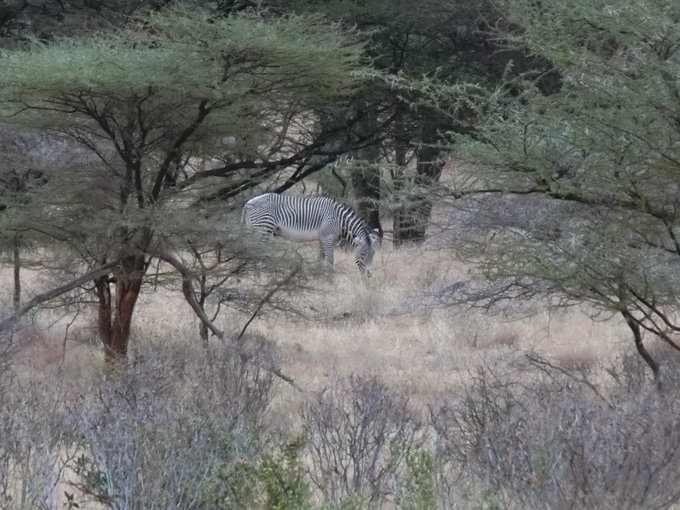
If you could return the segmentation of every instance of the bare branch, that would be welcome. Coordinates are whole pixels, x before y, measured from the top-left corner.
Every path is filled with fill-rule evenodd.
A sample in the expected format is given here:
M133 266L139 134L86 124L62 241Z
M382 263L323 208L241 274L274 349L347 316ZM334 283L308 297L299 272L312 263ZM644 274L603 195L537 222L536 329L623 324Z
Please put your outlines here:
M8 317L0 321L0 331L6 330L13 326L23 315L40 304L60 296L92 280L96 279L109 273L110 271L120 260L116 259L98 267L79 277L61 286L41 294L37 295L17 309L15 313Z
M160 194L162 186L169 168L171 164L177 157L183 144L194 134L201 124L212 110L208 106L208 101L203 99L198 106L198 113L192 123L183 130L173 144L171 148L167 153L159 168L151 194L151 200L155 202L158 198Z
M183 276L182 289L186 300L202 323L216 336L221 340L225 340L225 333L218 328L209 318L194 296L193 287L193 282L197 277L175 256L166 252L152 254L171 265Z
M656 361L647 350L644 346L639 321L627 310L622 310L621 313L625 321L631 330L633 334L636 348L638 352L650 368L653 374L658 391L661 389L661 383L658 363Z
M241 340L247 329L265 304L270 301L274 294L289 283L299 272L302 267L298 266L286 277L271 288L258 304L255 310L243 327L236 340Z
M209 318L196 299L193 290L193 282L197 277L182 262L173 255L166 252L153 254L171 265L183 276L182 288L185 298L203 324L216 336L223 341L227 340L225 333L218 328ZM299 391L302 391L292 378L283 373L277 366L266 367L272 373ZM275 292L279 290L282 286L276 286L270 294L267 299L262 301L258 307L258 311ZM239 349L239 355L243 360L246 356L239 347ZM286 279L286 281L290 280L299 270L299 268Z
M530 353L525 355L528 360L546 374L550 375L547 369L554 370L564 375L570 379L589 388L593 393L609 407L613 409L613 405L586 376L582 371L579 371L580 378L578 377L571 371L567 370L552 363L548 360L534 353Z

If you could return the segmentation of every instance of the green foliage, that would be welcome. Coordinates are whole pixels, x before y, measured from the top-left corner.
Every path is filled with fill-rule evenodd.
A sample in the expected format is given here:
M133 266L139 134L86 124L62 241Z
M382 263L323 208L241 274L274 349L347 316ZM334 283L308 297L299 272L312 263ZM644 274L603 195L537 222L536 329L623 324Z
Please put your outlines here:
M342 199L346 196L350 185L350 178L343 167L336 167L334 168L328 167L316 173L311 177L311 179L321 191L324 194Z
M195 108L198 101L205 100L227 113L231 122L252 112L252 108L271 108L274 101L317 101L342 95L353 86L352 70L360 66L361 46L348 40L346 31L310 17L288 17L267 21L254 17L236 16L217 18L200 11L177 8L153 13L137 28L86 37L35 44L30 49L5 52L0 58L3 99L21 110L26 103L45 112L54 112L58 114L52 121L57 125L67 125L77 119L91 117L93 110L124 109L144 97L143 111L156 111L155 122L168 116L175 117L183 113L182 107Z
M151 27L161 38L186 47L190 58L204 59L209 55L208 70L215 65L218 73L208 75L211 79L200 81L211 86L221 81L224 72L229 72L229 66L245 59L261 64L261 76L289 80L284 87L318 95L334 97L338 94L344 94L354 83L350 72L361 65L362 45L350 41L351 32L313 16L287 16L276 19L264 19L247 16L233 16L217 19L208 14L197 15L192 10L160 11L151 15L149 22ZM252 79L246 81L245 85L253 87Z
M64 505L67 510L71 510L80 508L80 504L76 501L74 493L66 491L64 491L64 497L66 501Z
M70 218L90 217L102 220L88 224L111 240L112 224L127 230L146 224L156 231L164 225L174 227L182 222L168 219L196 196L191 184L205 177L194 170L180 174L184 182L177 183L179 169L193 157L206 158L263 160L271 157L288 137L292 118L310 118L316 108L341 99L357 82L352 72L361 65L362 45L353 41L350 31L311 16L291 16L267 20L253 16L216 17L200 10L178 7L159 11L121 31L34 44L30 49L3 52L0 56L0 104L9 121L35 127L61 130L91 153L88 162L59 169L58 176L50 180L48 196L55 206L45 218L68 222ZM139 212L134 209L162 208L164 195L174 199L167 209ZM178 192L189 198L180 202Z
M373 60L375 67L386 70L391 74L401 73L413 77L438 75L444 80L458 81L465 75L484 80L488 77L479 62L471 64L466 53L474 47L475 60L487 58L483 52L489 48L490 40L478 32L469 30L469 26L481 26L483 18L490 23L497 15L491 3L484 1L460 0L448 3L435 0L375 0L368 2L357 0L293 0L289 8L305 11L319 12L332 19L342 20L346 23L355 24L368 34L370 42L367 49Z
M213 480L203 497L207 504L213 509L276 510L302 510L311 508L309 500L310 493L305 470L300 463L299 454L304 445L300 439L283 446L278 452L266 454L259 459L252 461L241 459L217 469L213 476Z
M497 93L486 104L487 122L483 129L460 145L463 156L479 168L474 188L541 197L550 202L543 225L530 224L518 235L502 236L488 252L487 273L494 278L531 279L549 283L554 290L574 301L589 301L611 311L636 310L636 320L665 340L680 302L680 284L678 231L680 227L678 179L680 175L680 132L678 121L680 102L680 5L672 0L629 0L618 2L573 0L542 2L506 2L506 13L517 28L510 37L554 64L561 77L561 90L547 97L529 82L509 94ZM661 314L671 322L659 326L648 314Z
M437 489L435 483L436 470L435 461L431 453L423 449L419 449L411 454L406 463L406 472L402 488L400 489L401 495L399 499L399 508L403 510L430 510L436 508L438 499Z
M74 461L73 466L73 470L76 476L80 477L80 483L78 484L83 492L91 496L97 501L101 503L109 503L116 497L109 493L109 486L106 474L96 465L98 464L85 454L80 454ZM75 508L79 508L72 493L67 499L68 504Z
M474 506L472 510L503 510L504 507L499 503L497 499L494 495L493 491L487 489L482 491L481 498L481 502Z
M303 510L310 507L309 502L309 486L305 479L306 472L299 460L299 454L304 445L303 440L299 439L286 445L278 455L266 456L260 467L260 479L264 487L264 491L267 496L267 507L276 510Z

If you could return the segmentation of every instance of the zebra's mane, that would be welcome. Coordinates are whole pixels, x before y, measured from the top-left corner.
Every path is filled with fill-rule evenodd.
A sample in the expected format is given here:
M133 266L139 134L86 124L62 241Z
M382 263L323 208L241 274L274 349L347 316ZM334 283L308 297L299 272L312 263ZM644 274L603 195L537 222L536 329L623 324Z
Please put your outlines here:
M369 230L365 222L356 212L353 208L342 202L341 202L334 198L326 195L322 195L334 201L337 207L343 212L347 212L351 214L359 223L359 228L361 229L361 233L365 238L367 243L371 246L371 239L369 234ZM343 239L351 243L356 236L352 235L350 230L347 228L343 228L342 235Z

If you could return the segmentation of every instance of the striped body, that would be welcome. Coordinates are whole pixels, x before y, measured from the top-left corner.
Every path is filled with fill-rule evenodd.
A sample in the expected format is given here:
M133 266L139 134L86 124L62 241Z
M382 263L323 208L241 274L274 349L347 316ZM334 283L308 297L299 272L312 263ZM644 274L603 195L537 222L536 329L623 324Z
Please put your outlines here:
M253 198L246 203L243 210L242 221L260 231L298 242L319 240L321 257L329 264L333 265L333 254L335 246L341 239L355 246L355 260L361 272L370 276L374 247L377 236L374 232L369 232L364 222L348 207L329 197L320 196L314 197L300 197L271 193L267 193Z

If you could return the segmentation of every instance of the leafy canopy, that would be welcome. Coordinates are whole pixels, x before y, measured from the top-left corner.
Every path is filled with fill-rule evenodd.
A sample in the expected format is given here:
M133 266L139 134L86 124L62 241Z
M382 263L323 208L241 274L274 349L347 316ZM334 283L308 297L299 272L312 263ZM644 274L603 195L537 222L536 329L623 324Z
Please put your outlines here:
M2 99L6 110L13 111L26 105L69 114L69 105L85 99L118 101L122 104L133 102L136 97L151 97L155 107L171 107L181 102L194 102L206 99L213 104L224 108L236 102L247 103L249 97L255 97L260 104L270 101L305 101L307 107L349 93L356 82L351 72L361 65L362 46L350 40L346 31L335 25L323 24L311 17L292 16L269 20L248 16L214 17L209 14L176 8L153 13L144 22L121 31L88 37L36 44L26 50L7 51L0 55ZM74 121L61 115L52 121L58 125Z
M491 275L526 284L526 277L549 283L552 288L573 301L589 301L610 311L632 313L638 324L668 341L677 324L674 318L680 306L680 66L680 4L672 0L552 0L538 4L530 0L505 1L505 11L517 28L510 38L551 62L561 74L561 91L547 96L526 82L518 98L499 89L484 128L460 147L479 170L477 187L545 199L542 222L537 218L512 235L497 237L501 242L489 253L487 267Z

